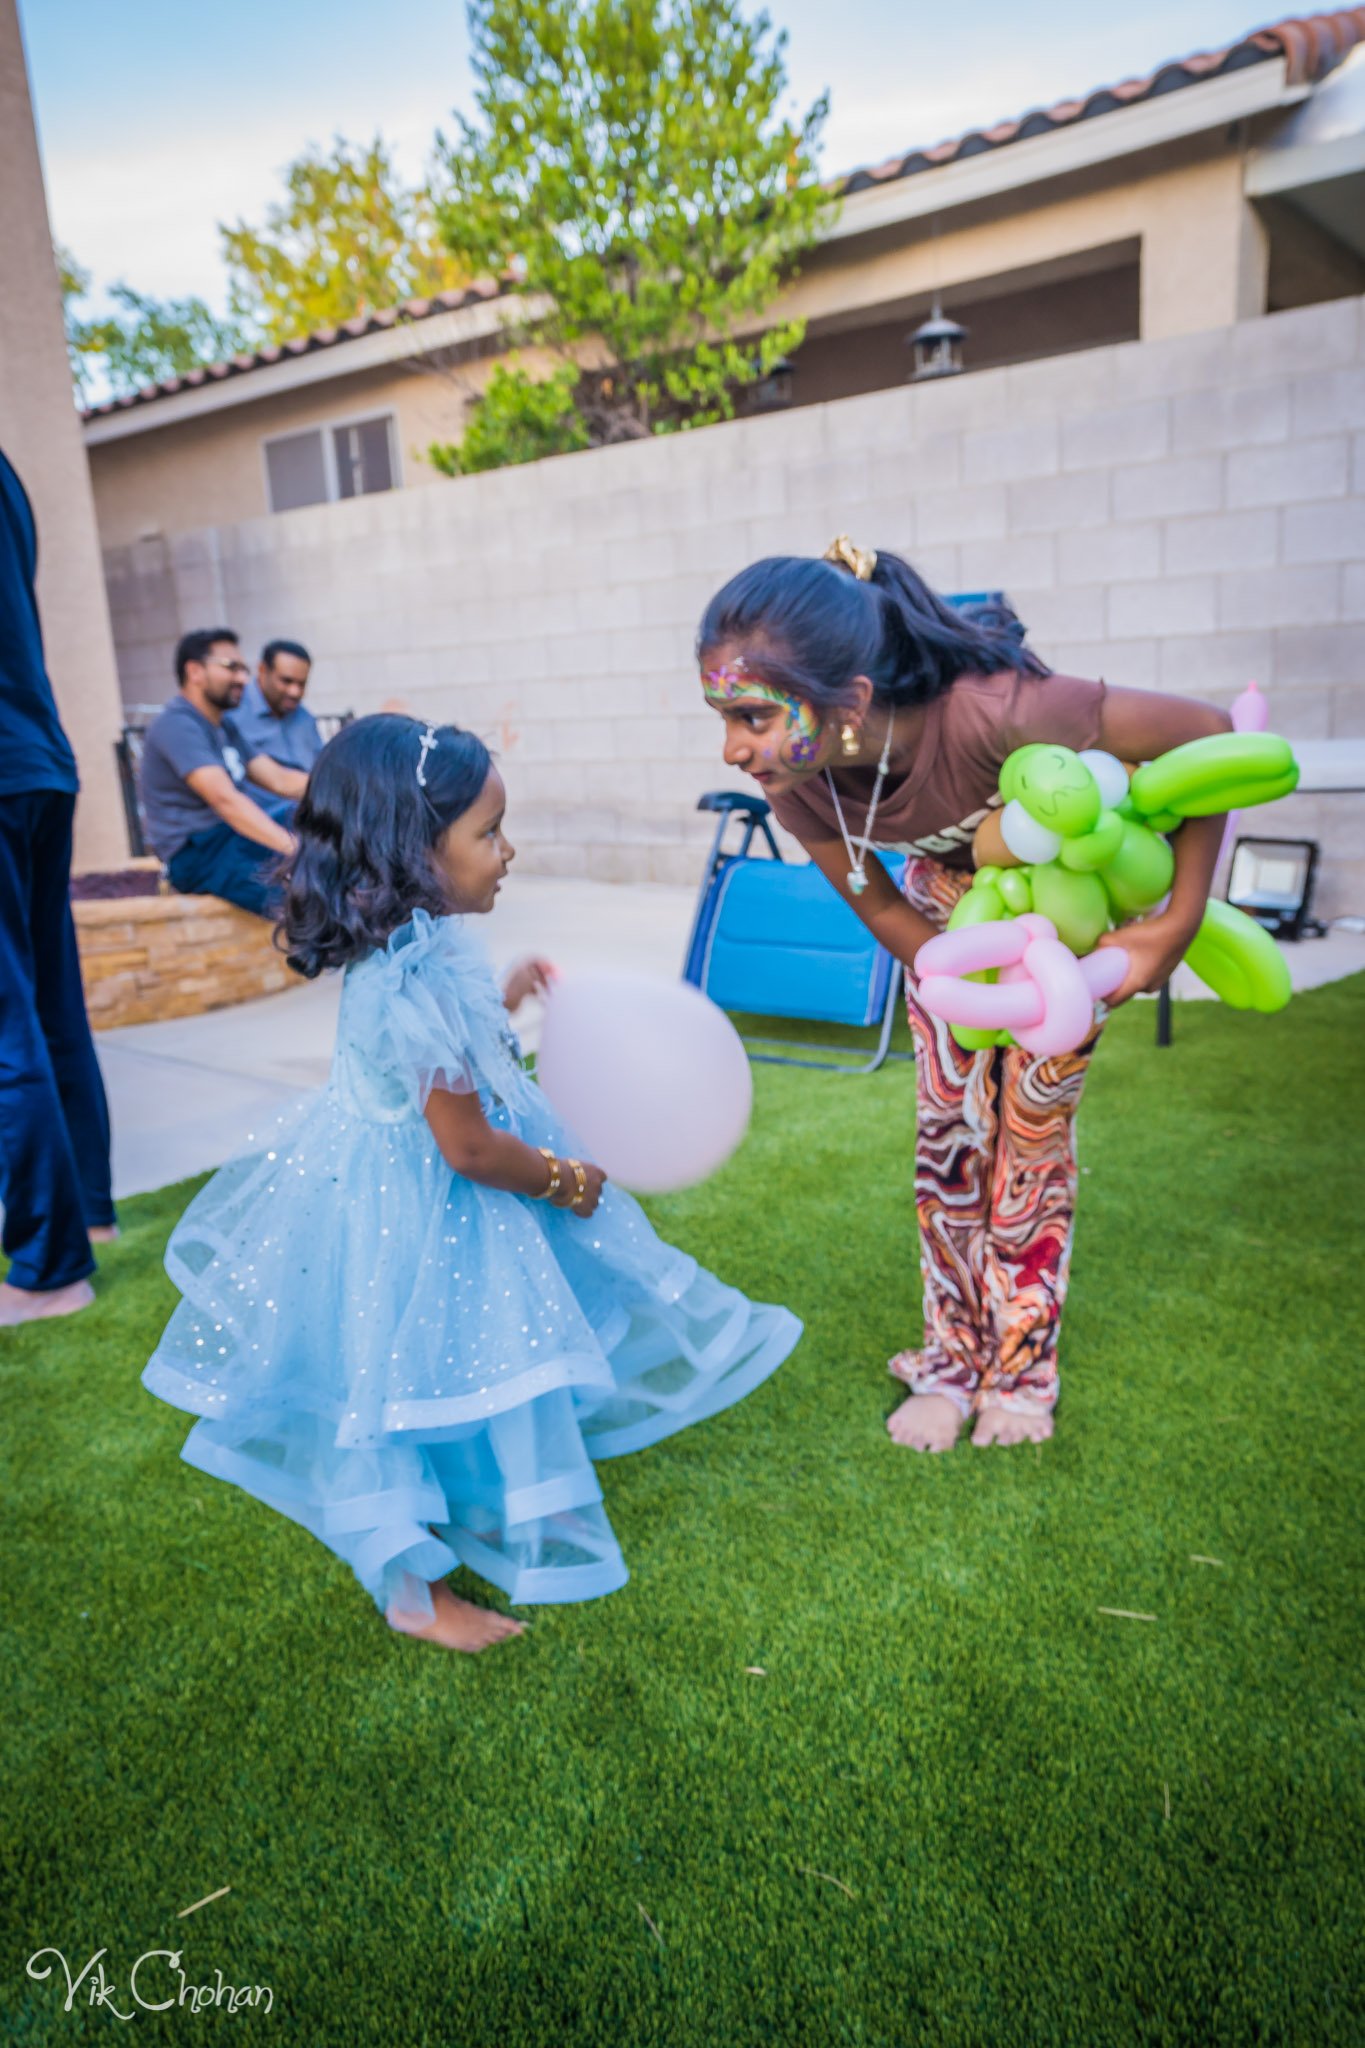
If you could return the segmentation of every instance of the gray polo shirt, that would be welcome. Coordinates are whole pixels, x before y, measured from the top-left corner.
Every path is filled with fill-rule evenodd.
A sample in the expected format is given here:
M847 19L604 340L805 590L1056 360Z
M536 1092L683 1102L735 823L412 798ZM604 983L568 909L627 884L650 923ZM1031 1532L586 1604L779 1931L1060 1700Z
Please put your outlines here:
M187 786L186 776L199 768L216 765L225 769L236 786L255 801L261 800L247 778L245 762L256 753L243 745L230 716L215 725L182 696L167 704L145 734L140 771L140 785L147 839L162 862L169 862L193 835L221 824L218 814Z
M245 759L263 755L284 766L310 773L324 744L312 714L301 704L281 718L272 710L256 678L252 677L246 685L241 702L232 716Z

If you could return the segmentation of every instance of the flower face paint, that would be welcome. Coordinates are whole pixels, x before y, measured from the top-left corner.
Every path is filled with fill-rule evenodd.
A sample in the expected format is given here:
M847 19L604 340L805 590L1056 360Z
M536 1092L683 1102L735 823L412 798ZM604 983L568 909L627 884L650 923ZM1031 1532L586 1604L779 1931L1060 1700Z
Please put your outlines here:
M797 771L808 768L819 751L822 722L820 716L805 699L767 684L751 674L742 659L727 667L704 672L702 679L705 697L715 708L723 709L739 701L760 701L784 707L787 713L785 729L779 745L779 758L785 767Z

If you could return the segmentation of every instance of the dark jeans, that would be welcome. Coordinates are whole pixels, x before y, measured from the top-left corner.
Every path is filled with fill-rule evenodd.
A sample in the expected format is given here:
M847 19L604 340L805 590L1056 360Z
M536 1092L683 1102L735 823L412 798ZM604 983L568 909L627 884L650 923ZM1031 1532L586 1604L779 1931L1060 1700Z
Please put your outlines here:
M55 790L0 796L0 1199L4 1205L3 1249L11 1261L8 1277L14 1286L46 1292L79 1280L95 1270L86 1228L113 1223L107 1102L86 1014L74 926L68 898L74 796Z
M279 856L271 849L240 834L224 821L195 835L168 861L167 872L172 885L180 893L214 895L261 917L274 917L278 904L278 889L267 881L267 871ZM287 826L292 818L292 804L272 804L269 812Z

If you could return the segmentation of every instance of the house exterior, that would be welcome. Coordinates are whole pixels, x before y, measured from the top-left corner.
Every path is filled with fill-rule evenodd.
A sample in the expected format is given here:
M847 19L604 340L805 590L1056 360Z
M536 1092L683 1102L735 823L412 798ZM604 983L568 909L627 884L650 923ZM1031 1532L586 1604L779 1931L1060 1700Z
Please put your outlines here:
M795 408L900 386L911 372L907 338L938 296L967 332L965 369L984 370L1131 341L1163 341L1365 291L1365 6L1278 24L1218 50L1174 61L1145 76L856 171L838 184L838 215L771 316L805 318L808 336L794 360L787 399ZM512 298L487 282L263 350L92 409L83 422L101 538L106 550L356 496L450 487L425 455L432 441L458 441L465 413L502 350Z

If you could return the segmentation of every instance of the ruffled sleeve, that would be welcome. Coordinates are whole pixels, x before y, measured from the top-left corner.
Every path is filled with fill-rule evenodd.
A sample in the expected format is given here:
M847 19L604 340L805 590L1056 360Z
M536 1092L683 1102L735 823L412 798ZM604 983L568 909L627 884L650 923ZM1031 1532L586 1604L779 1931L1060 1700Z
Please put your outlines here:
M420 1111L435 1088L459 1094L496 1084L488 1070L488 998L500 1009L500 998L490 970L476 955L471 959L452 941L451 920L437 920L419 910L408 925L392 936L386 948L350 970L343 1011L343 1028L348 1051L401 1088L404 1098Z

